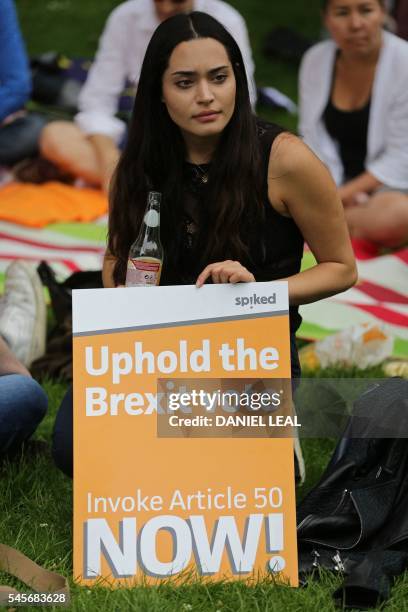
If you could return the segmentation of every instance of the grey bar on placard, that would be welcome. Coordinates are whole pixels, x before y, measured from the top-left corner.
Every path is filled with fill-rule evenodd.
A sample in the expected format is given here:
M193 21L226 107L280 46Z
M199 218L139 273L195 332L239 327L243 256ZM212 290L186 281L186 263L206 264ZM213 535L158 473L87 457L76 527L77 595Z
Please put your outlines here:
M73 333L73 337L101 335L104 334L121 333L133 331L141 331L155 329L174 327L179 327L203 324L214 323L237 320L261 318L268 318L278 316L287 315L289 311L287 310L283 310L279 311L271 311L259 313L239 315L200 319L154 324L127 327L123 328L115 328L100 330L80 332Z

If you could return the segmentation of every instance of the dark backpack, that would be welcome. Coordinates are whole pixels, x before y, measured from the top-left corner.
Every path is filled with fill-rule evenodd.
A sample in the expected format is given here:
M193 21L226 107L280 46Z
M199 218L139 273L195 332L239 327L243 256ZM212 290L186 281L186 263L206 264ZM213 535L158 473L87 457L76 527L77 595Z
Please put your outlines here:
M342 589L334 595L344 599L349 607L369 607L388 597L393 578L398 575L408 567L408 438L372 437L377 434L386 435L387 429L395 431L395 423L402 423L401 432L406 435L408 414L408 381L396 377L375 385L355 402L353 413L346 430L347 439L340 442L319 483L307 494L298 506L298 525L299 571L304 577L319 566L336 571L345 571L346 579Z

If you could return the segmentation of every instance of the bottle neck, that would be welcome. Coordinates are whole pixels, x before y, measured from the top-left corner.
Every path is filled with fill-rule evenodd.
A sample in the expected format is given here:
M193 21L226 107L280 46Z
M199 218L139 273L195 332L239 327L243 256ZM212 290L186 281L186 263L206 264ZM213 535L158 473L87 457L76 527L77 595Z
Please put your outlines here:
M159 229L160 225L153 226L147 225L144 221L141 228L140 235L143 240L143 244L149 243L153 241L160 242L160 233ZM159 219L160 221L160 214Z
M136 254L148 256L156 256L156 252L159 257L162 250L160 239L160 201L161 197L160 193L151 191L148 195L148 201L147 205L137 238L131 247L132 254Z

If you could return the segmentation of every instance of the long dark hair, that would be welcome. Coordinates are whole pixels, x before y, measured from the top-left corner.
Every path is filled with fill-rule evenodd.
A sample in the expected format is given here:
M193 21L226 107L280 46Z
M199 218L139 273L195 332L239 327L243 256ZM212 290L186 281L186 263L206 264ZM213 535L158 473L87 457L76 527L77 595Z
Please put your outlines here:
M202 195L206 211L206 221L199 234L206 233L207 237L200 254L203 265L223 259L242 259L249 253L242 227L248 228L253 218L262 214L259 144L256 129L256 121L250 105L247 80L241 52L235 40L217 20L201 12L176 15L160 24L151 39L144 58L126 145L117 167L111 190L108 246L111 253L116 259L113 275L115 284L123 283L129 248L137 235L145 209L147 193L151 188L163 193L161 236L165 254L165 266L177 266L183 209L183 173L186 151L180 129L171 119L162 100L162 78L173 49L182 42L198 38L214 38L226 48L236 80L235 108L230 121L222 133L212 160L208 182Z

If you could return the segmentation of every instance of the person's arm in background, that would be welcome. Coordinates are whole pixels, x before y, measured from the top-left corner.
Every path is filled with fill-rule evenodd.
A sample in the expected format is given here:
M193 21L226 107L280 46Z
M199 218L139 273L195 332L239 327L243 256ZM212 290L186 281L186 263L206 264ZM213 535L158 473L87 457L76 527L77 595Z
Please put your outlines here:
M374 175L367 171L366 171L339 187L338 192L344 206L347 207L362 204L370 194L383 185L383 183L377 179Z
M245 21L241 15L238 13L234 16L235 18L231 22L225 21L223 24L233 36L239 47L242 55L248 80L248 83L251 105L255 109L257 98L257 93L254 74L255 68L252 56L252 53Z
M86 82L81 91L79 101L79 112L74 119L82 132L86 134L95 151L102 175L102 182L106 190L119 155L118 144L125 131L125 123L114 116L117 111L119 98L126 79L125 68L124 48L126 44L125 29L126 25L121 14L115 11L110 15L101 38L95 60L91 68Z
M20 31L16 12L14 4L12 0L2 0L1 4L0 25L0 124L10 115L23 108L30 95L31 89L31 81L27 58L23 41Z

